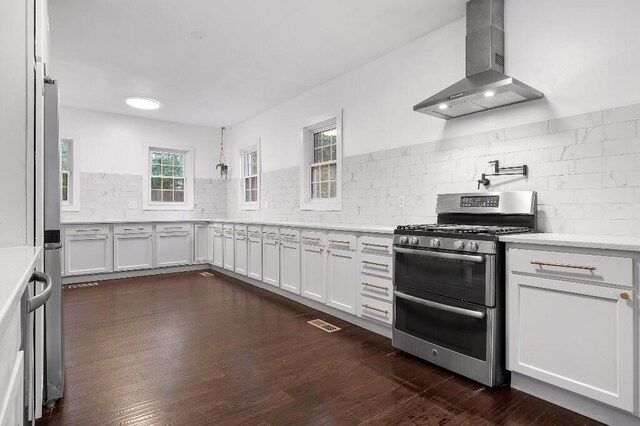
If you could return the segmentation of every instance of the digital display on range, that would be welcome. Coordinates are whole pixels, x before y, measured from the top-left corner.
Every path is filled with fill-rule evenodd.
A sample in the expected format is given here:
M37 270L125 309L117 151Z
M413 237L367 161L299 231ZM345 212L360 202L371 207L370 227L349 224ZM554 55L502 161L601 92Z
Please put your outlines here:
M460 207L477 207L484 208L499 207L499 196L467 196L462 198L461 196Z

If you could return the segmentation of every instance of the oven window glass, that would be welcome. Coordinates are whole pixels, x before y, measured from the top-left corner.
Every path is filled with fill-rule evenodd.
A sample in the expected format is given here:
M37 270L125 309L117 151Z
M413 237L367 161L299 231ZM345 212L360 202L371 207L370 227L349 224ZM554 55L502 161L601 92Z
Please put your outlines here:
M487 261L483 263L476 263L458 260L451 260L414 254L396 253L395 262L395 284L413 289L417 291L422 291L477 303L492 305L494 303L486 303L486 273L487 267L492 267L488 264L493 261L493 256L486 256Z
M395 297L395 329L442 347L486 362L487 317L480 319L427 306L411 301ZM465 304L458 302L454 302L456 306L487 313L487 308ZM437 303L451 304L451 301L442 298L428 298Z

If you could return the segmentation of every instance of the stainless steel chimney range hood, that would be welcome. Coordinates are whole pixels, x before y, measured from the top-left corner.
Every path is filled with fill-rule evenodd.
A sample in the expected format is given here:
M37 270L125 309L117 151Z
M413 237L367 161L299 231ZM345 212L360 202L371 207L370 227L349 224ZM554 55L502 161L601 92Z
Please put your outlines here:
M542 93L504 73L504 0L471 0L467 2L466 37L466 78L452 85L413 107L415 111L447 120L531 100L542 98Z

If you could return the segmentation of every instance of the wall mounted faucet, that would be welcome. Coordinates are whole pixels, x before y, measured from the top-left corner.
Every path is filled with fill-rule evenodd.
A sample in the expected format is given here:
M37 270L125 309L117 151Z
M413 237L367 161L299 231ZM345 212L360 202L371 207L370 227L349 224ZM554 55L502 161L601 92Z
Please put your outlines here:
M478 189L480 189L480 185L483 185L485 188L489 186L491 182L487 177L490 176L498 176L521 175L527 177L528 175L528 166L526 165L517 166L501 167L498 160L488 162L494 165L494 172L487 174L483 173L481 177L478 181Z

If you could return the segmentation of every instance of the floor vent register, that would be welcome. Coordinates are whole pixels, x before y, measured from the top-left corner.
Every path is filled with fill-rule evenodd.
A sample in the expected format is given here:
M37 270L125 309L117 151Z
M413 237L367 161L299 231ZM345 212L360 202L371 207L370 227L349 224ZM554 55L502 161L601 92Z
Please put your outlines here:
M88 283L73 284L65 285L64 288L66 289L73 289L91 287L97 286L100 285L96 282L92 282Z
M210 272L201 272L198 274L204 277L214 277L214 274Z
M315 320L307 321L307 323L312 325L325 331L330 333L335 332L341 330L341 328L340 328L320 319L313 319Z

